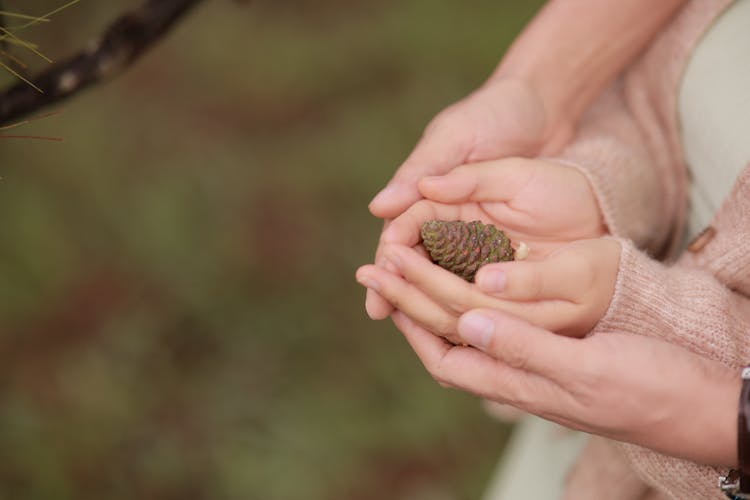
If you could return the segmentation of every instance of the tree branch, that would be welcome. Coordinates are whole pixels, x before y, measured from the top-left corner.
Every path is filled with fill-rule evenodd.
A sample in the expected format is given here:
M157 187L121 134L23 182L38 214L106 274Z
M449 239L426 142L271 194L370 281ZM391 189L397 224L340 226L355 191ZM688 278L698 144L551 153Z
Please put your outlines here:
M50 66L29 80L43 91L43 94L26 83L20 82L0 92L0 125L9 123L51 104L59 102L94 84L101 82L124 71L162 37L193 7L204 0L147 0L141 7L117 18L105 31L97 41L79 53L65 60Z

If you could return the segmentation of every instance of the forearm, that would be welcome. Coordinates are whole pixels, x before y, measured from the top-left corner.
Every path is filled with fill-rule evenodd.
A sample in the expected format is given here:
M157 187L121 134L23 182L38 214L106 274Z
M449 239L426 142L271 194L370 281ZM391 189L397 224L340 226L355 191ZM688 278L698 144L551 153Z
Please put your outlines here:
M594 98L640 53L656 33L686 0L624 0L615 2L596 0L552 0L543 8L512 45L489 81L509 77L524 80L537 92L545 106L551 129L559 122L575 123Z

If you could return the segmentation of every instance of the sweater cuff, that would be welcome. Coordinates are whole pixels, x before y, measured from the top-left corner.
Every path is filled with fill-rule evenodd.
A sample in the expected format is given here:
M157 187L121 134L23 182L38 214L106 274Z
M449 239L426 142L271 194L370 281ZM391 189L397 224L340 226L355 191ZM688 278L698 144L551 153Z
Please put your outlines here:
M737 312L746 305L737 302L744 300L716 281L713 276L702 270L681 265L674 269L657 262L635 248L632 242L620 239L621 247L621 258L613 296L608 310L590 334L606 332L625 332L658 338L687 348L696 353L734 367L741 366L743 358L750 354L750 344L744 336L749 327L748 316Z
M614 236L633 240L639 248L644 248L656 254L665 244L665 237L668 233L668 218L655 215L670 213L666 201L655 195L653 187L659 184L656 169L648 169L634 168L633 163L648 164L649 160L631 152L620 151L604 137L581 144L574 145L560 157L552 160L580 171L587 179L596 198L609 233Z
M677 192L663 174L664 167L651 149L642 128L629 110L619 84L614 84L604 92L582 119L574 139L553 161L576 168L588 179L597 199L605 222L612 235L633 240L637 246L649 250L653 255L662 252L673 239L672 229L678 207Z
M660 313L663 306L660 285L660 276L663 269L662 265L640 253L631 241L620 238L613 238L621 244L620 262L613 295L608 310L595 327L591 333L610 332L624 332L650 335L659 328L663 326L659 317L652 314L653 312Z
M617 443L638 475L649 483L669 492L670 498L683 499L693 498L720 500L726 498L720 491L718 485L718 478L727 473L727 469L715 468L660 454L654 451L631 444L623 443Z

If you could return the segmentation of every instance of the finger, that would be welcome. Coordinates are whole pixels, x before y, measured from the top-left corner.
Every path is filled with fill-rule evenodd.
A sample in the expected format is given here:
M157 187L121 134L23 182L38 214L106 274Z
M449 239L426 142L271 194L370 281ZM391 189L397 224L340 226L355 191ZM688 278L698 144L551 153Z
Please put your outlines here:
M419 188L421 195L428 199L445 203L478 202L500 202L512 200L530 183L536 173L538 163L532 160L520 158L508 158L500 160L468 164L457 167L445 175L428 177L423 178L419 183Z
M461 316L458 325L459 336L465 342L480 349L501 362L515 369L533 373L554 380L561 380L575 372L575 365L581 357L580 341L555 334L514 317L494 310L479 309L470 311Z
M416 184L423 176L443 174L466 161L472 149L473 141L466 130L466 126L459 126L460 113L441 113L430 124L410 155L396 172L393 178L383 190L379 192L369 204L369 209L374 216L385 218L393 218L399 215L422 197Z
M367 313L370 318L374 320L381 320L387 318L393 310L393 308L390 303L378 294L375 290L368 288L366 292L365 307ZM376 251L375 264L380 266L392 272L397 272L389 262L382 256L383 245L379 242ZM388 228L390 221L386 220L383 225L383 232Z
M383 255L406 280L437 303L450 310L460 313L473 308L488 307L502 307L500 301L482 292L477 288L462 278L434 264L430 260L419 254L413 249L401 245L389 244L383 247Z
M407 246L413 246L419 243L421 240L420 230L423 223L430 220L456 220L462 217L462 207L457 205L448 205L425 200L421 200L412 206L402 214L391 222L387 230L384 231L381 237L381 243L395 243Z
M581 296L591 281L592 268L583 257L573 253L557 253L537 261L515 261L484 265L478 270L475 279L477 287L482 291L505 299L519 301L562 300L573 301Z
M574 327L581 313L576 305L569 301L560 299L532 301L517 301L484 293L477 287L432 263L427 259L417 254L414 250L398 245L386 245L384 249L384 256L410 284L442 308L456 314L461 314L471 309L482 308L493 309L507 313L542 327L565 335L576 336L581 333Z
M458 388L500 403L509 403L530 412L541 412L546 409L545 404L556 399L556 392L560 392L554 384L540 376L517 369L496 360L484 352L472 348L452 345L434 335L409 319L406 315L397 311L392 316L393 320L432 377L442 385Z
M456 326L457 316L448 312L415 287L401 278L376 266L367 265L362 267L356 272L357 279L362 285L375 290L395 308L403 312L424 327L437 334L445 337L456 338Z
M403 335L427 370L440 385L445 388L455 388L452 384L435 375L437 366L433 360L440 360L455 345L427 330L410 319L407 315L400 311L395 311L391 316L393 322L398 329Z
M381 320L389 317L393 309L391 304L373 289L368 288L366 292L365 307L367 313L370 318L374 320ZM392 263L383 257L382 252L383 244L379 243L376 253L375 264L393 273L398 273L398 270L394 267ZM421 245L417 245L413 248L421 255L427 257L427 252ZM389 226L390 221L386 220L384 224L384 231Z
M393 311L393 306L375 290L367 287L365 301L365 309L370 319L375 320L382 320L388 318Z
M453 344L427 330L410 319L408 315L401 311L395 311L391 316L394 323L403 334L417 355L424 364L428 371L433 372L427 365L432 360L438 360L444 356L453 346Z

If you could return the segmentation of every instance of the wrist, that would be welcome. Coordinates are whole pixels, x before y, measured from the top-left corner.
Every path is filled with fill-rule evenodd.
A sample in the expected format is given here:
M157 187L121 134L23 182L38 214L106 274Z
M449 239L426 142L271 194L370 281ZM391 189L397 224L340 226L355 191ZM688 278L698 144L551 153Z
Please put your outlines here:
M662 410L655 410L653 414L655 418L645 429L647 433L639 444L666 455L688 460L695 463L717 467L737 467L737 403L741 386L740 373L719 363L691 354L694 360L686 366L694 376L677 378L664 378L671 381L661 388Z
M750 499L750 366L746 366L742 371L736 423L736 459L727 474L719 477L719 487L726 497L737 500L742 499Z
M682 408L684 427L681 442L685 448L679 455L699 463L719 467L737 467L737 420L738 400L742 384L738 371L712 361L707 365L698 368L697 373L703 383L688 389L689 397Z
M566 97L565 92L559 82L544 78L536 72L530 70L505 70L502 65L484 84L482 88L490 88L496 85L501 85L505 87L514 87L516 91L540 117L541 129L538 156L551 156L561 151L563 147L569 143L573 136L581 111L576 111Z
M742 381L737 370L722 366L715 371L709 382L704 389L705 394L694 399L694 408L704 407L707 413L703 426L698 422L694 422L694 432L704 437L705 455L699 462L720 467L736 467L738 462L737 452L738 435L737 426L738 401L742 385ZM719 363L713 363L718 367Z

